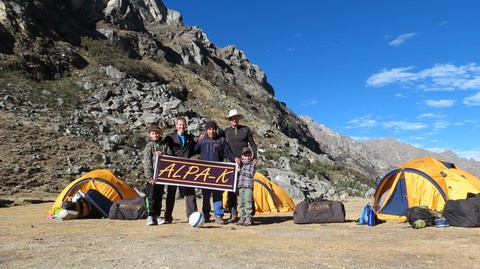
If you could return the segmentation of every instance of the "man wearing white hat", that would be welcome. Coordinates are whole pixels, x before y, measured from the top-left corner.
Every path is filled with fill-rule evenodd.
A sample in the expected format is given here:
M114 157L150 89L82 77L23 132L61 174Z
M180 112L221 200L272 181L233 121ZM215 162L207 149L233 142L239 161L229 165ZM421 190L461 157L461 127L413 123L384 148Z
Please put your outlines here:
M253 134L250 128L246 126L238 124L244 116L237 111L237 109L229 110L229 114L224 118L230 121L230 127L224 128L224 135L226 139L229 144L231 149L237 157L241 157L242 149L245 147L249 147L251 151L255 160L257 156L257 146L253 138ZM228 223L233 223L238 220L237 205L237 194L233 192L228 192L228 208L230 212L230 219L227 220Z

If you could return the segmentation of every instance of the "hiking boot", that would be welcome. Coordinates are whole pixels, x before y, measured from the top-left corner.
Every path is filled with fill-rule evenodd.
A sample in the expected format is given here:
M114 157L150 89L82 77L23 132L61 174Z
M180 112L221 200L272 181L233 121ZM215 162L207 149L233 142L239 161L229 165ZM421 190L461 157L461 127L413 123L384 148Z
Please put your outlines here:
M226 221L228 222L226 223L230 223L228 224L232 223L236 223L238 221L238 217L234 215Z
M247 217L249 218L246 218L243 224L243 226L250 226L254 223L253 222L251 217Z
M173 220L166 220L165 219L164 224L171 224Z
M227 221L227 223L234 223L238 221L238 218L236 217L232 217L234 218L229 218Z
M147 219L146 225L149 226L158 225L157 218L153 216L148 216Z
M237 222L236 224L240 226L244 225L246 219L244 218L246 217L241 217Z
M222 217L219 217L215 218L215 223L222 225L225 225L226 223L223 219Z

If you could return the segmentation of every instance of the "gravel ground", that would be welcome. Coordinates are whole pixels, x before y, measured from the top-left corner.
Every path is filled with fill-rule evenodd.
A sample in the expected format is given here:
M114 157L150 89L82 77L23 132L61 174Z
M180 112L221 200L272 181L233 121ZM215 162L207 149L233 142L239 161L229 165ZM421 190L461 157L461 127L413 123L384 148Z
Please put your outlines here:
M478 254L480 238L479 230L453 227L445 228L430 227L418 230L412 229L407 223L389 222L373 227L358 225L354 223L368 199L343 200L347 211L347 223L297 225L293 223L293 212L255 216L255 226L243 227L230 224L225 226L209 223L200 228L191 228L184 217L185 207L183 200L178 200L174 212L174 224L145 227L145 220L127 221L104 219L83 219L63 221L47 219L43 212L51 207L51 203L17 206L9 208L0 208L0 262L3 268L197 268L472 268L478 268L480 258Z

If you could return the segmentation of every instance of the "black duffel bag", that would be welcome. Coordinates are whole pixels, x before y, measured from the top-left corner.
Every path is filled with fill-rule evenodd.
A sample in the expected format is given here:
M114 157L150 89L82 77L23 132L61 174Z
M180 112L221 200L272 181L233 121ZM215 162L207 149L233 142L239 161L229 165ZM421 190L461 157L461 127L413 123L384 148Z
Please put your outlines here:
M296 205L296 208L293 214L293 220L295 224L327 223L341 223L345 222L345 209L344 204L340 201L335 201L319 199L314 200L305 200Z
M461 200L447 200L443 211L443 215L451 226L466 227L480 227L480 194L476 194L476 195L470 198Z
M147 213L145 201L145 197L137 197L135 198L125 199L114 202L111 206L109 212L109 218L112 219L129 220L144 219L147 217Z

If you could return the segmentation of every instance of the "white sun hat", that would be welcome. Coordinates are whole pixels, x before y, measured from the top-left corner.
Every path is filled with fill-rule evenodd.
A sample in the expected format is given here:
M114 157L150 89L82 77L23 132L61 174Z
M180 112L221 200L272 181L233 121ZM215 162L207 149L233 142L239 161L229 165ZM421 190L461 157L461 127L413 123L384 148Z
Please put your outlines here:
M245 115L238 113L237 109L232 109L234 110L230 110L228 116L224 118L228 120L232 117L235 116L239 116L241 120L242 118L243 120L244 116Z

